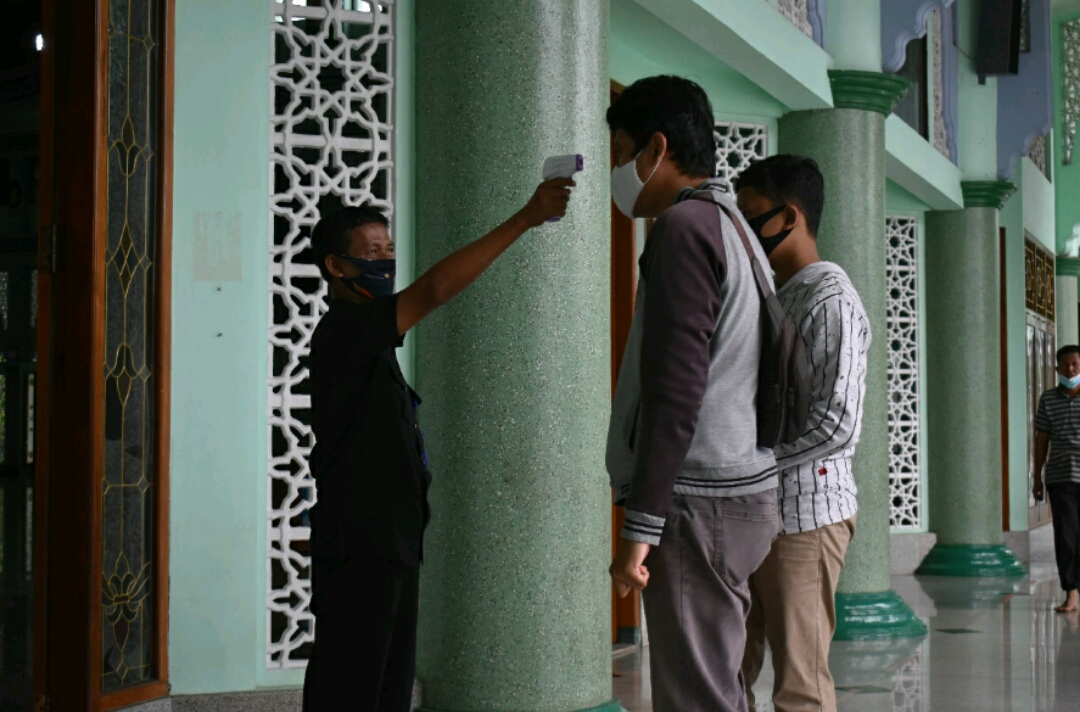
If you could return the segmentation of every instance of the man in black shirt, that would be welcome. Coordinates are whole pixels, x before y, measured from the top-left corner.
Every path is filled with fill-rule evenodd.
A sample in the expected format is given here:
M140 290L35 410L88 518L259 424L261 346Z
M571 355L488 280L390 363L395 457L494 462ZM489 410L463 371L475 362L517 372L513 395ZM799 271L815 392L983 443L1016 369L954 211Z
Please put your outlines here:
M313 335L311 349L312 425L316 440L310 461L318 495L312 514L312 609L317 621L316 638L307 670L304 689L304 709L309 712L349 709L384 712L408 712L413 681L422 536L429 518L427 495L430 478L416 414L420 401L402 375L394 352L409 329L476 280L524 232L566 212L573 180L559 177L541 184L525 207L493 231L446 257L400 293L394 293L394 246L385 216L370 206L345 208L324 217L312 232L315 260L329 285L332 302Z

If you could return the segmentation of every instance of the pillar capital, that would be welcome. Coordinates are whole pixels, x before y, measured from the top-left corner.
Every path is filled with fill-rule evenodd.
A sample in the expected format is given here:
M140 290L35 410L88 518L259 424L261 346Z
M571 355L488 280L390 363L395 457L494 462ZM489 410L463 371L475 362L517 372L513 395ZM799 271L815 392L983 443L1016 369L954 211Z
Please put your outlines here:
M1061 276L1065 276L1080 277L1080 258L1074 257L1068 257L1058 256L1055 261L1056 263L1056 275Z
M1007 199L1016 191L1016 187L1013 183L1006 181L962 181L961 186L965 208L980 208L987 207L999 210L1003 207Z
M880 113L887 116L908 90L911 82L901 77L879 72L848 70L832 70L828 72L833 94L833 101L836 108L856 109Z

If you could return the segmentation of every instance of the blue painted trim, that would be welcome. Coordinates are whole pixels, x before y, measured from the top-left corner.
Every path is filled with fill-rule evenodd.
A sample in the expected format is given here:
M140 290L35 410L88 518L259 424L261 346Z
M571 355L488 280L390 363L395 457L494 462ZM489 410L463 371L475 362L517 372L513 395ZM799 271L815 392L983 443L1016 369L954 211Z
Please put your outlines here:
M1013 175L1018 157L1026 155L1034 138L1049 132L1053 124L1052 101L1052 86L1051 21L1050 0L1031 0L1030 10L1031 26L1031 51L1020 56L1018 75L1002 75L997 78L998 100L997 133L998 159L998 179L1009 180Z
M946 9L954 4L954 0L890 0L881 4L881 34L883 69L887 72L897 72L902 68L906 60L906 48L909 41L926 36L929 17L934 9Z
M816 44L824 49L826 45L827 13L827 0L808 0L808 16L812 29L813 38Z
M949 157L954 164L958 164L958 146L957 139L959 128L958 112L959 94L958 78L959 72L959 52L956 35L958 3L953 3L951 9L943 12L941 25L942 65L942 79L943 119L945 124Z

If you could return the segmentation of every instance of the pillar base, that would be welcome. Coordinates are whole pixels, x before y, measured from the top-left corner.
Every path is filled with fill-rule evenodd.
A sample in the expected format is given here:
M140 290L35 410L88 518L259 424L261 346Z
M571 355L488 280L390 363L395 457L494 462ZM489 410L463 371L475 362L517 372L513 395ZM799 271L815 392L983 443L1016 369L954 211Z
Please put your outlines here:
M888 590L883 592L865 593L836 593L837 626L833 639L840 641L884 640L921 637L926 635L927 627L895 591Z
M950 545L936 544L914 574L920 576L987 577L1022 577L1027 575L1027 570L1010 549L1003 545Z
M573 711L574 712L625 712L619 701L614 698L608 702L596 707ZM415 712L438 712L440 711L427 707L419 707Z

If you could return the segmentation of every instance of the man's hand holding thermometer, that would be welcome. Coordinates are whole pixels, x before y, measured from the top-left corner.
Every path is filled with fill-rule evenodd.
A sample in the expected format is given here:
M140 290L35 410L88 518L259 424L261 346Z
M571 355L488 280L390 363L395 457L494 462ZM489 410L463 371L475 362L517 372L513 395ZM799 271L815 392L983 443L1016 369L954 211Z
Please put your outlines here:
M543 180L546 182L557 178L572 179L576 173L584 169L584 162L582 154L567 154L547 158L543 165ZM559 216L549 218L548 222L560 221Z

